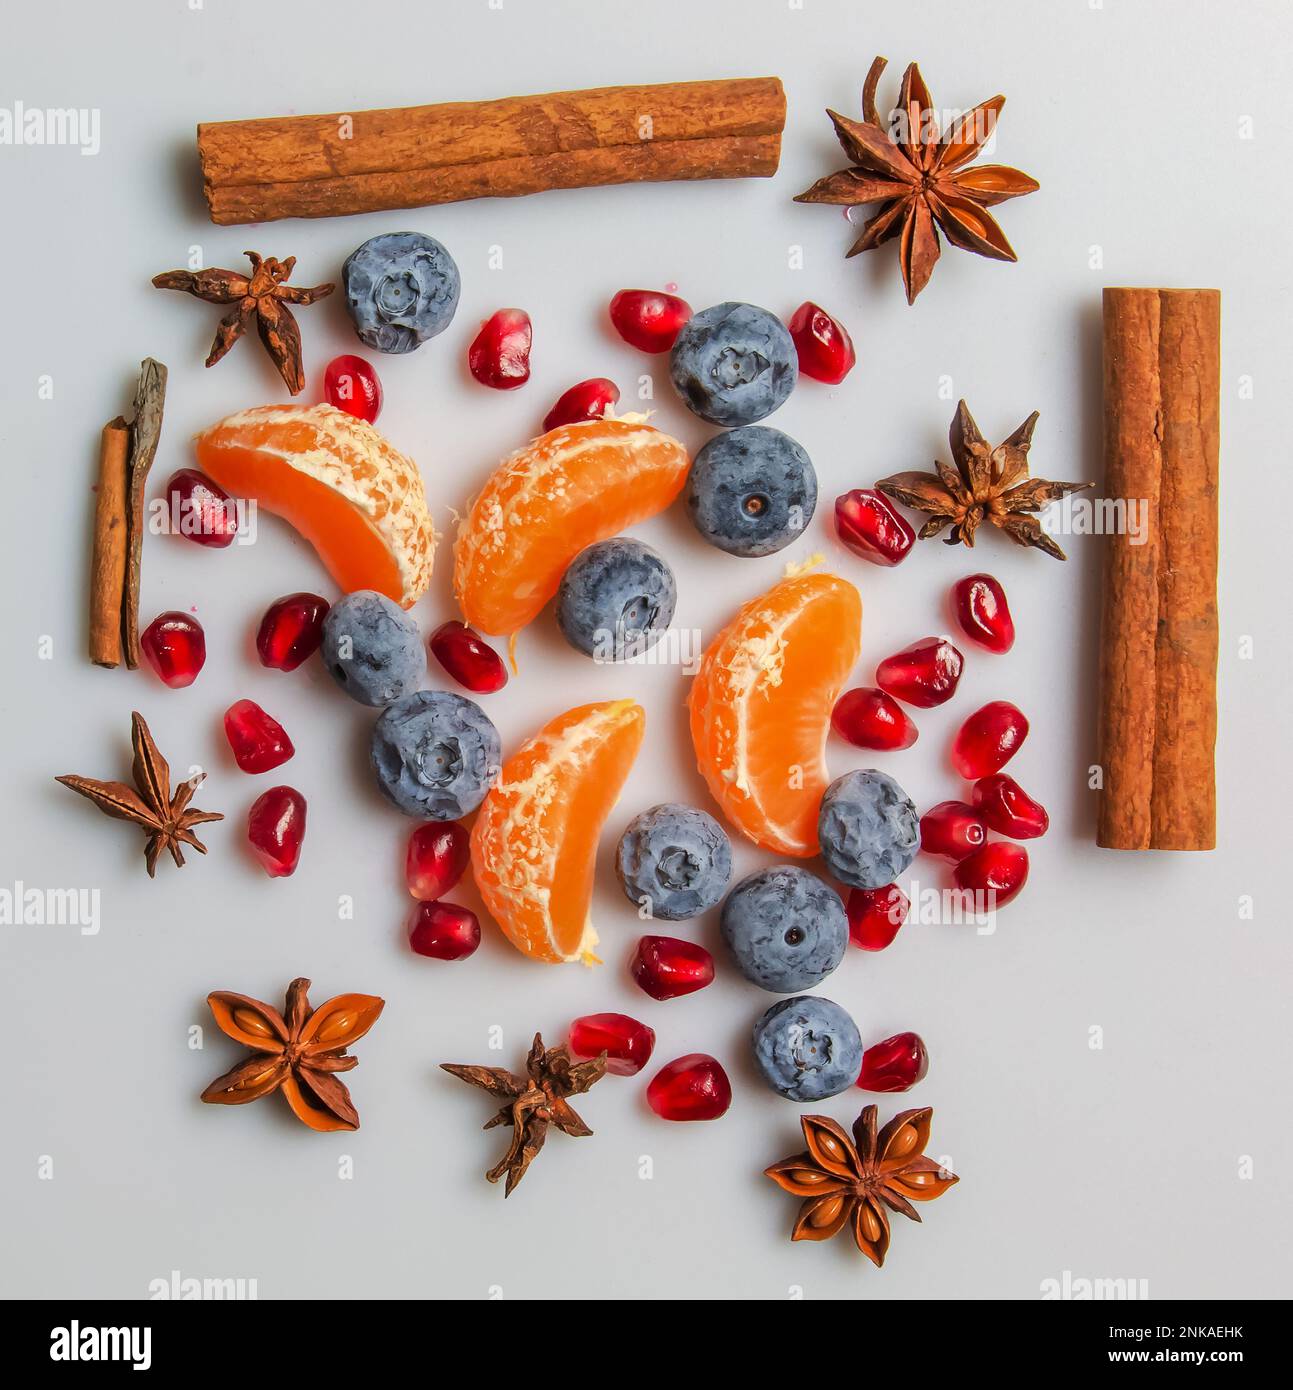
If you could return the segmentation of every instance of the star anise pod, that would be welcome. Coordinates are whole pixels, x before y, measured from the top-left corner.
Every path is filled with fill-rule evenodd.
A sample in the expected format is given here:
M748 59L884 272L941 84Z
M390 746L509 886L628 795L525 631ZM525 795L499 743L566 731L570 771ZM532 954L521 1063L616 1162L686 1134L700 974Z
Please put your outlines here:
M132 713L133 775L134 787L119 781L104 781L73 775L58 776L55 780L91 800L106 815L135 823L150 833L144 853L148 875L154 877L160 852L168 850L177 866L185 865L181 845L188 845L203 854L207 851L191 830L195 825L223 820L223 815L189 808L190 799L206 774L201 772L186 780L171 795L169 765L161 755L141 714Z
M335 1074L355 1068L359 1059L347 1054L347 1048L365 1035L381 1015L384 1000L363 994L341 994L312 1010L308 999L309 979L297 978L288 986L284 1014L265 1003L240 994L222 991L210 993L207 1001L218 1026L226 1034L256 1053L212 1082L200 1096L203 1102L228 1105L246 1104L281 1090L297 1118L315 1131L352 1131L359 1128L359 1117L347 1089Z
M913 471L899 473L878 481L877 489L907 506L932 516L917 533L920 540L936 536L950 524L952 528L944 543L973 546L979 525L985 518L1020 545L1037 548L1062 561L1066 554L1033 516L1064 496L1092 487L1093 483L1055 482L1029 477L1028 453L1039 412L1034 412L1009 438L995 448L989 446L962 399L952 422L949 437L955 468L936 460L935 474Z
M309 288L295 287L285 283L292 273L296 258L262 258L257 252L246 251L252 266L251 277L218 267L197 272L177 270L156 275L151 282L155 287L184 291L206 301L234 306L221 321L205 365L209 368L222 358L254 322L263 344L293 396L303 390L305 381L299 328L288 304L307 306L332 293L335 287L332 283Z
M887 60L877 56L870 69L863 89L863 121L856 122L828 109L838 139L853 166L819 180L795 201L847 205L881 202L883 206L868 221L861 236L846 254L850 257L869 250L894 237L900 237L900 264L909 305L927 284L940 254L939 226L953 246L994 259L1014 261L1018 258L987 207L1038 190L1038 182L1019 170L998 164L968 168L993 132L1005 99L1000 94L959 115L942 134L928 89L915 62L905 69L898 104L886 129L877 112L874 95Z
M484 1175L493 1184L506 1172L505 1197L510 1195L543 1145L550 1124L573 1137L586 1137L593 1133L568 1103L567 1097L588 1091L606 1072L606 1054L574 1063L567 1044L546 1050L540 1034L536 1033L526 1063L526 1074L522 1077L501 1068L441 1063L444 1070L504 1101L502 1108L482 1128L489 1129L503 1124L514 1127L510 1146L500 1161Z
M878 1267L883 1265L890 1238L889 1209L918 1222L922 1219L911 1202L935 1200L959 1180L923 1153L929 1141L932 1108L901 1111L877 1133L877 1106L867 1105L854 1124L852 1140L838 1123L823 1115L806 1115L800 1120L808 1151L772 1164L764 1173L787 1192L805 1199L792 1232L792 1240L827 1240L848 1226L860 1251Z

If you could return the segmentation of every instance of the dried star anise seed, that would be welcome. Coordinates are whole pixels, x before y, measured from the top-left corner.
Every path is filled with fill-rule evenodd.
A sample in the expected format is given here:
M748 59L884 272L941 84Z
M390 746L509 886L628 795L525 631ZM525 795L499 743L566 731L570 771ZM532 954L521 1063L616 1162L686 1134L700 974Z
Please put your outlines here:
M951 524L946 544L962 543L972 548L979 524L986 519L1022 546L1038 548L1059 560L1067 558L1058 544L1044 531L1034 515L1066 495L1092 487L1093 483L1055 482L1029 477L1028 454L1038 413L1034 412L1011 436L994 449L989 446L962 399L950 428L950 445L955 467L936 460L935 475L911 470L878 481L877 489L900 503L931 516L918 533L920 540L935 536Z

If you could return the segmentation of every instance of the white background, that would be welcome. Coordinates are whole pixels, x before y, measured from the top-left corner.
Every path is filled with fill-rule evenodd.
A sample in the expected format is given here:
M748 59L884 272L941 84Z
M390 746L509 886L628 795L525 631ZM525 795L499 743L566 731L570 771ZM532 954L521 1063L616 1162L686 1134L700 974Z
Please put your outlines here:
M1037 1297L1050 1277L1146 1278L1151 1296L1288 1295L1290 1221L1287 622L1283 495L1287 474L1290 15L1285 5L1089 0L910 7L770 0L717 3L195 3L87 3L12 9L0 55L0 105L99 107L102 151L0 147L0 235L6 271L0 365L5 679L0 696L6 774L0 884L101 888L102 932L50 926L0 927L6 1101L0 1135L5 1294L145 1296L154 1278L255 1278L260 1296L588 1296ZM346 701L317 666L289 676L259 668L250 638L268 601L300 587L334 592L306 544L268 517L254 546L213 553L165 536L147 544L142 617L192 607L207 629L209 664L191 690L91 667L84 655L87 550L98 430L128 403L141 357L166 361L171 385L154 488L191 460L188 438L227 413L284 396L257 342L202 370L218 311L147 283L200 248L205 264L240 268L243 248L299 257L298 284L337 279L346 254L371 234L407 227L442 238L462 268L463 301L451 329L413 355L377 361L388 396L380 427L420 464L440 531L567 385L594 374L614 376L630 403L645 372L660 391L656 421L697 447L711 432L670 399L663 359L641 358L609 332L604 305L619 287L676 284L693 306L746 298L786 316L810 297L847 321L861 360L841 389L806 381L773 419L815 458L823 501L807 543L763 560L739 560L703 546L679 507L638 529L677 567L679 624L712 636L742 602L815 547L863 592L862 685L888 652L947 626L945 593L959 575L986 568L1006 584L1020 636L1007 658L972 651L957 700L921 716L918 746L886 759L832 744L832 770L882 765L924 806L959 793L945 750L959 719L990 697L1015 699L1034 730L1010 771L1051 809L1052 832L1032 848L1033 879L992 935L911 924L882 956L852 951L822 991L851 1009L867 1042L915 1028L928 1040L932 1069L909 1099L878 1097L883 1118L905 1103L935 1107L932 1147L963 1179L915 1225L895 1217L890 1261L877 1272L847 1244L789 1244L795 1205L760 1170L798 1147L798 1110L762 1087L747 1052L749 1026L770 1001L723 961L714 914L681 930L719 953L721 978L703 994L659 1005L637 991L624 967L640 927L609 871L615 838L633 813L664 798L709 804L689 751L678 670L598 668L565 647L548 613L520 638L521 676L486 702L509 750L567 704L629 693L648 707L648 740L605 837L595 911L607 963L597 971L532 965L493 931L468 963L423 961L404 945L403 818L377 796L365 762L371 713ZM894 572L869 566L835 547L828 521L835 494L935 458L960 395L995 442L1040 408L1033 458L1041 477L1100 478L1100 289L1107 284L1216 285L1224 291L1219 848L1209 855L1115 854L1093 846L1098 542L1077 536L1063 565L985 532L973 555L928 543ZM780 173L771 181L586 190L338 220L217 230L205 217L193 137L198 120L369 108L610 84L776 73L790 107ZM822 108L854 112L874 53L890 57L883 103L913 57L943 107L1008 94L996 157L1038 177L1042 191L998 209L1018 266L950 251L914 309L904 304L893 245L851 262L840 210L793 205L791 196L843 163ZM479 1132L490 1102L436 1070L441 1059L517 1066L536 1027L555 1043L577 1013L630 1011L658 1030L657 1064L696 1049L719 1055L735 1083L732 1111L715 1125L665 1125L645 1107L645 1078L604 1080L580 1105L594 1138L554 1138L511 1200L482 1180L504 1138ZM364 1126L349 1137L311 1133L276 1099L238 1110L201 1106L197 1094L240 1055L210 1023L203 996L222 987L276 1002L295 974L315 980L314 1002L351 989L389 1001L348 1079ZM210 769L197 804L227 813L187 868L144 877L141 836L53 784L55 773L126 774L130 709L142 709L175 769ZM309 798L309 834L295 878L266 880L242 842L248 804L274 780L289 780ZM473 384L464 357L478 321L503 304L526 307L536 323L532 383L509 396ZM219 716L238 697L256 698L285 723L299 752L281 772L253 780L232 766ZM339 295L301 313L310 399L332 354L357 348ZM418 615L426 630L451 614L447 542ZM848 1123L866 1098L854 1092L816 1107ZM740 844L738 873L769 861Z

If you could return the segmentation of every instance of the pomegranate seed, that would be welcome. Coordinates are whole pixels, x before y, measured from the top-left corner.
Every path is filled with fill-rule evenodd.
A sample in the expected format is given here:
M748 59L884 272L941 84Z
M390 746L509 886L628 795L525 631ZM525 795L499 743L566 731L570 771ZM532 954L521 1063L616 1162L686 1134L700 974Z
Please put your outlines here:
M872 889L856 888L851 890L846 905L851 941L864 950L876 951L884 949L892 942L907 919L910 905L907 895L894 884Z
M242 699L230 706L224 716L224 728L236 762L242 771L255 774L272 770L289 760L295 752L291 739L281 725L252 700Z
M716 1119L730 1108L732 1095L730 1082L721 1064L712 1056L697 1053L682 1056L667 1064L650 1082L647 1089L647 1099L653 1111L663 1119L674 1121L700 1121Z
M468 866L470 855L469 835L463 826L456 822L429 822L415 828L409 837L405 867L407 886L413 897L425 901L433 901L440 898L457 884Z
M531 375L529 361L532 344L532 325L529 315L521 309L506 308L499 310L483 323L469 350L469 366L472 376L483 385L502 390L514 389L525 384Z
M327 403L369 423L376 422L383 403L383 391L376 371L372 365L362 357L351 354L343 354L330 361L324 372L324 393Z
M946 637L930 637L916 642L882 661L877 668L876 682L884 691L917 707L930 708L943 704L955 694L963 669L963 655Z
M929 854L942 857L954 863L958 863L984 845L987 838L986 827L974 808L962 802L950 800L939 803L924 814L920 819L921 850Z
M1049 817L1044 807L1028 795L1012 777L1002 772L981 778L974 786L972 797L974 806L987 826L1001 834L1017 839L1033 839L1045 834L1049 826Z
M912 746L917 740L918 730L907 714L891 696L876 688L860 687L845 693L835 705L830 719L837 734L856 747L887 751L901 750Z
M881 566L892 567L901 562L911 550L915 537L914 530L884 495L872 489L856 489L837 497L835 505L836 530L839 538L846 547L862 558Z
M994 653L1004 654L1012 648L1015 638L1015 630L1004 590L995 578L986 574L975 574L959 580L952 589L954 606L960 627L970 639Z
M1028 734L1029 726L1027 719L1015 705L1006 701L992 701L968 717L956 735L952 750L952 762L957 772L967 780L977 780L999 771L1016 753Z
M877 1043L865 1050L856 1084L861 1089L876 1092L905 1092L926 1076L928 1069L928 1055L926 1047L920 1036L913 1032L903 1032Z
M641 937L629 967L635 981L650 997L662 1001L693 993L707 986L714 980L714 964L712 954L703 947L682 939L664 936L649 935Z
M256 644L261 664L267 668L288 671L296 670L321 645L323 621L330 607L328 601L315 594L300 592L281 597L271 605L262 619L257 633Z
M646 290L621 290L611 299L609 311L612 323L621 337L631 345L646 353L662 353L670 350L682 328L692 316L691 306L675 295Z
M545 432L563 425L578 423L602 419L608 409L614 406L620 399L619 389L612 380L603 377L585 380L570 388L560 396L543 421L543 428Z
M489 693L499 690L507 683L508 675L501 657L471 628L462 622L450 620L439 626L429 639L430 651L457 682L476 693Z
M607 1053L606 1071L616 1075L634 1075L641 1071L652 1055L656 1038L652 1028L626 1015L617 1013L602 1013L577 1018L571 1024L569 1043L573 1054L582 1057L596 1057L603 1052Z
M205 547L224 548L232 543L237 533L237 516L235 503L220 486L198 470L186 469L174 473L167 485L171 531Z
M1004 905L1017 896L1027 882L1029 867L1029 859L1025 847L1007 841L994 841L987 844L955 866L954 879L957 888L986 896L986 905L989 910Z
M248 816L248 840L253 851L270 877L291 876L298 865L306 827L306 803L304 797L292 787L283 785L270 788L253 803Z
M183 688L193 684L204 665L206 657L205 635L202 627L194 618L182 612L168 611L157 616L140 635L140 647L145 658L160 679L170 688Z
M408 925L410 946L416 954L442 960L459 960L471 956L481 944L481 930L476 914L458 905L437 901L432 902L422 901L411 910Z
M787 326L796 348L800 373L829 384L839 384L856 364L856 355L852 341L844 325L809 300L795 311Z

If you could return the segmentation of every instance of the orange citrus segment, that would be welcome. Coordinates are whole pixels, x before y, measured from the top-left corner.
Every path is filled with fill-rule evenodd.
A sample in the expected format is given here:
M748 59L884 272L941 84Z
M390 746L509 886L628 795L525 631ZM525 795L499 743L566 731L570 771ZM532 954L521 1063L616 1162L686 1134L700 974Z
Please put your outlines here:
M460 525L455 546L454 588L466 622L489 635L511 635L529 623L556 592L565 569L581 550L665 509L682 489L691 462L683 444L634 418L605 419L557 427L513 454L498 467Z
M429 588L436 538L417 465L394 449L373 426L330 405L266 405L229 416L198 437L196 448L199 467L228 493L249 499L291 523L313 546L343 592L372 588L408 608Z
M786 579L745 605L706 650L689 695L690 726L699 768L710 790L732 824L755 843L780 854L807 858L818 852L817 819L822 795L830 780L824 755L832 707L860 652L861 598L852 583L828 574L812 573Z
M596 854L601 828L618 798L642 741L646 714L637 702L626 699L580 706L555 718L506 761L499 780L483 800L470 836L473 873L486 908L519 951L541 961L597 963L592 951L598 940L590 915Z

